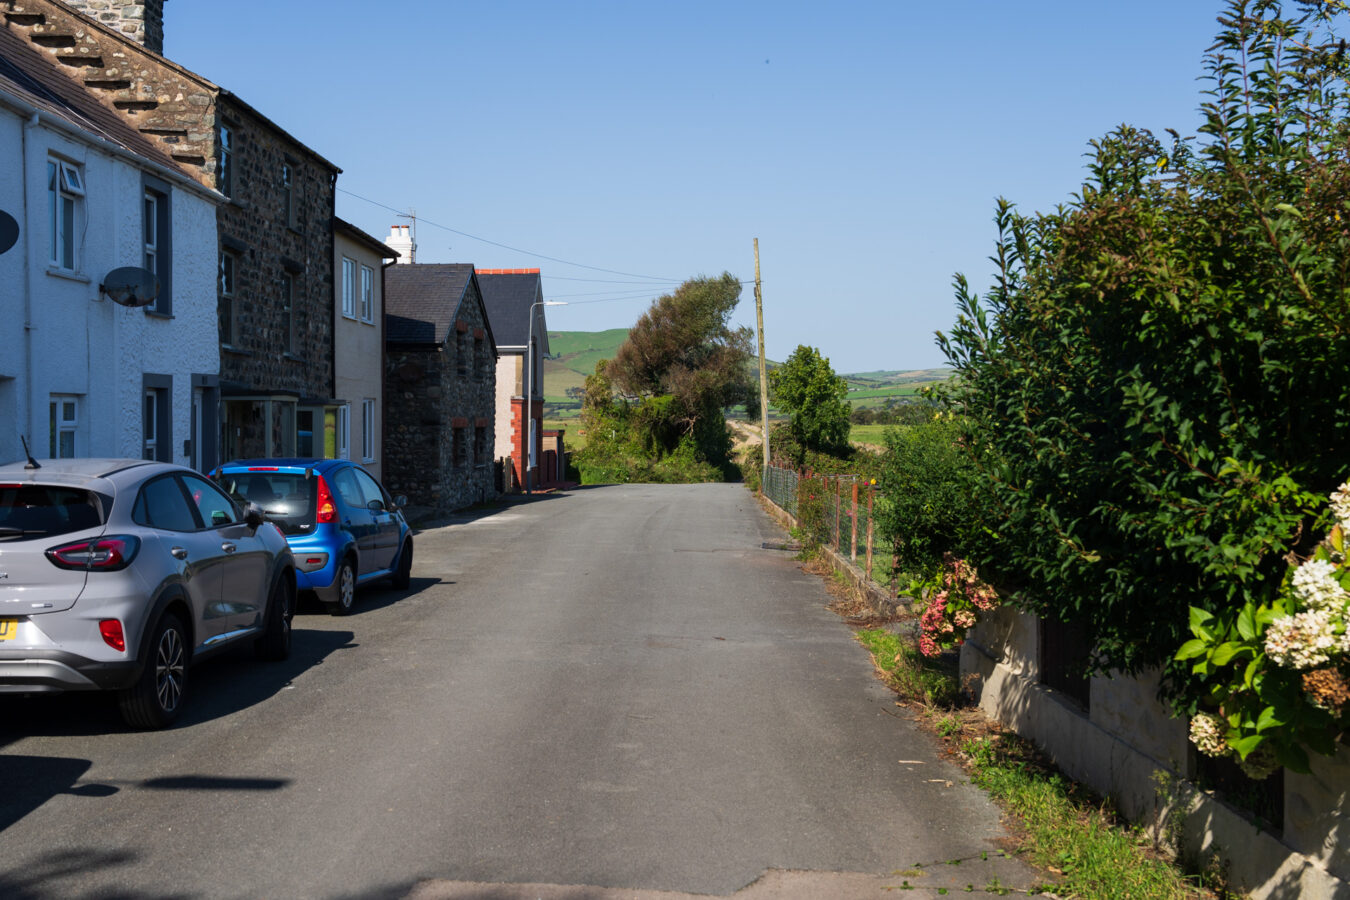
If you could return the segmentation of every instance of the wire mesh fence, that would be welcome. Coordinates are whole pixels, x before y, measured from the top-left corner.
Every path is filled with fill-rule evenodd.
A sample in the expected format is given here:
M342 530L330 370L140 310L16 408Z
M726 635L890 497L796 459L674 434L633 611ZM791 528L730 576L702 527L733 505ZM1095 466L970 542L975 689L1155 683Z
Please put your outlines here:
M888 542L881 540L876 524L876 512L885 502L884 495L876 491L874 484L856 475L824 475L798 472L788 467L769 465L763 480L762 493L772 502L797 520L799 533L805 543L829 547L861 568L869 579L894 591L893 555Z

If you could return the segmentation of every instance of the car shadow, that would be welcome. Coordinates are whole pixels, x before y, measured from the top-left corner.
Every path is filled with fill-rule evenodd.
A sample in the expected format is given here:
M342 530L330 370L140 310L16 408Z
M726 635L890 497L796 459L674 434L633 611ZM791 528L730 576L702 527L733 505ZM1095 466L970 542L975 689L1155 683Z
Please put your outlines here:
M452 585L456 582L434 577L421 577L413 576L410 580L409 587L405 589L394 588L385 581L376 582L357 588L354 604L347 617L355 616L380 609L411 598L437 585ZM309 592L302 592L297 599L297 614L301 616L312 615L329 615L328 608ZM297 627L303 627L302 621Z
M347 630L327 631L300 627L293 630L292 651L287 661L265 662L253 658L249 648L242 647L191 667L185 708L172 729L180 729L227 716L256 705L287 688L301 674L321 664L334 652L355 646L353 633ZM12 695L0 696L0 747L26 736L86 736L133 731L123 723L111 692L75 692L30 696Z

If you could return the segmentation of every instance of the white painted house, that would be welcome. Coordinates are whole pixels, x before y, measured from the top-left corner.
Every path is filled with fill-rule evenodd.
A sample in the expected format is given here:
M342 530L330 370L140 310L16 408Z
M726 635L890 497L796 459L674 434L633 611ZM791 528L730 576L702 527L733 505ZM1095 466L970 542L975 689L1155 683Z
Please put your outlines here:
M36 457L105 456L152 458L203 467L213 461L219 430L217 420L219 368L216 205L223 198L187 177L170 156L88 95L85 88L4 28L0 33L0 210L18 224L17 240L0 259L0 462L22 458L21 434ZM155 271L161 289L153 305L136 308L117 304L101 289L110 271L125 266Z

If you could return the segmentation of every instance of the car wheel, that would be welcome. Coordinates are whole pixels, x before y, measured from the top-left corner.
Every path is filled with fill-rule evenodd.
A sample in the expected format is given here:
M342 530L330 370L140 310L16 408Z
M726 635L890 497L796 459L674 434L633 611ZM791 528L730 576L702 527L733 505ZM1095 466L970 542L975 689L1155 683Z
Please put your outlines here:
M328 609L331 615L348 615L352 610L356 586L356 579L354 567L351 558L346 558L341 563L336 577L337 597L335 601L328 603Z
M284 575L273 586L267 604L264 634L255 642L255 650L258 656L265 660L278 661L288 658L291 650L292 634L292 623L295 607L295 591L288 577Z
M410 585L413 556L413 543L410 536L405 541L400 553L399 564L391 580L393 587L400 590L407 589Z
M150 636L150 651L143 671L135 684L118 695L119 707L124 720L130 727L146 729L165 728L177 718L183 703L187 680L187 668L189 657L189 644L185 628L177 615L169 612L160 619Z

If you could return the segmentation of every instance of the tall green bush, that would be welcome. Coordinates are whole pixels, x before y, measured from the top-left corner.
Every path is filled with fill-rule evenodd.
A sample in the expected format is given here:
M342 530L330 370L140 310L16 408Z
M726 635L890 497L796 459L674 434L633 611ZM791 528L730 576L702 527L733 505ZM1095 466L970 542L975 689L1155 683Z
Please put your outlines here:
M1318 501L1344 479L1350 442L1350 230L1350 143L1344 46L1336 36L1344 4L1318 3L1303 14L1286 15L1278 0L1232 0L1207 58L1207 88L1199 139L1160 139L1125 125L1092 144L1089 181L1072 201L1050 213L1025 216L1004 201L998 205L997 281L981 300L957 277L958 322L938 340L958 374L947 401L963 412L982 536L970 549L983 577L1015 593L1016 603L1041 615L1081 622L1094 640L1100 666L1131 671L1168 661L1188 636L1189 608L1219 612L1268 601L1279 588L1287 553L1308 555L1327 523ZM1177 665L1169 689L1193 702L1208 684Z

